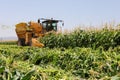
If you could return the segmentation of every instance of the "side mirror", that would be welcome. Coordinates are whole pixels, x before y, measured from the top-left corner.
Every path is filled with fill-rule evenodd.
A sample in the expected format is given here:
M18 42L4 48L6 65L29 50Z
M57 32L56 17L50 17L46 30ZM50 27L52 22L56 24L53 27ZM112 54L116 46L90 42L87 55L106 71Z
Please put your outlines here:
M38 23L40 23L40 19L38 19Z

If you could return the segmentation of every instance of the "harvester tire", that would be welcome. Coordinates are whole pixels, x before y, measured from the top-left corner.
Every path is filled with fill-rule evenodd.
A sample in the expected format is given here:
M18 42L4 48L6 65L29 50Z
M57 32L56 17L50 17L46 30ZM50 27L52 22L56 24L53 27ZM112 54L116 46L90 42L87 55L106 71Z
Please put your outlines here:
M19 38L18 42L18 46L25 46L25 39L23 38Z
M27 43L26 46L31 46L32 45L32 41L31 41Z

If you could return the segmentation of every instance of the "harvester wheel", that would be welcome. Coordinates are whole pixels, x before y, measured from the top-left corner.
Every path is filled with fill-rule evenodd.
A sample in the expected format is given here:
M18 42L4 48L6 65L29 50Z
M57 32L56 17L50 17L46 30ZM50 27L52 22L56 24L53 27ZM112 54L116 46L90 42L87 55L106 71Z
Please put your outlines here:
M23 38L19 38L18 42L18 46L25 46L25 39Z
M31 46L32 45L32 41L31 41L27 43L26 46Z

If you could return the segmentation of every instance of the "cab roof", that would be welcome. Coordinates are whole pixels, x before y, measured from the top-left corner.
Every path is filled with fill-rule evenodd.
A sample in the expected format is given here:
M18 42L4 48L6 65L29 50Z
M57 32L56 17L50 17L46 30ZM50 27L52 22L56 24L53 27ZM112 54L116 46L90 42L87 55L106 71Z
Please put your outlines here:
M58 20L44 20L46 21L42 21L42 23L58 23Z

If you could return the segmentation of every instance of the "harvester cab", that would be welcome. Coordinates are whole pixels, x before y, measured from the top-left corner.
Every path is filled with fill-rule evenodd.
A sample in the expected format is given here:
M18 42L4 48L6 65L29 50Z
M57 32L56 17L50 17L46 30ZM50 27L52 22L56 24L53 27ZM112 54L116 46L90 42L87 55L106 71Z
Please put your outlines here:
M62 26L64 26L64 22L61 20L53 20L53 18L49 19L40 18L39 20L43 20L42 21L43 30L46 32L53 31L58 31L58 22L62 22Z
M53 31L57 32L58 30L58 22L62 22L64 24L62 20L58 20L48 19L41 18L37 20L39 21L37 22L31 22L27 23L23 22L16 24L16 29L15 29L18 39L18 45L21 46L30 46L43 47L44 45L44 44L39 42L37 39L40 37L41 38L47 34L45 33L51 32L49 31ZM41 21L43 22L40 22Z

